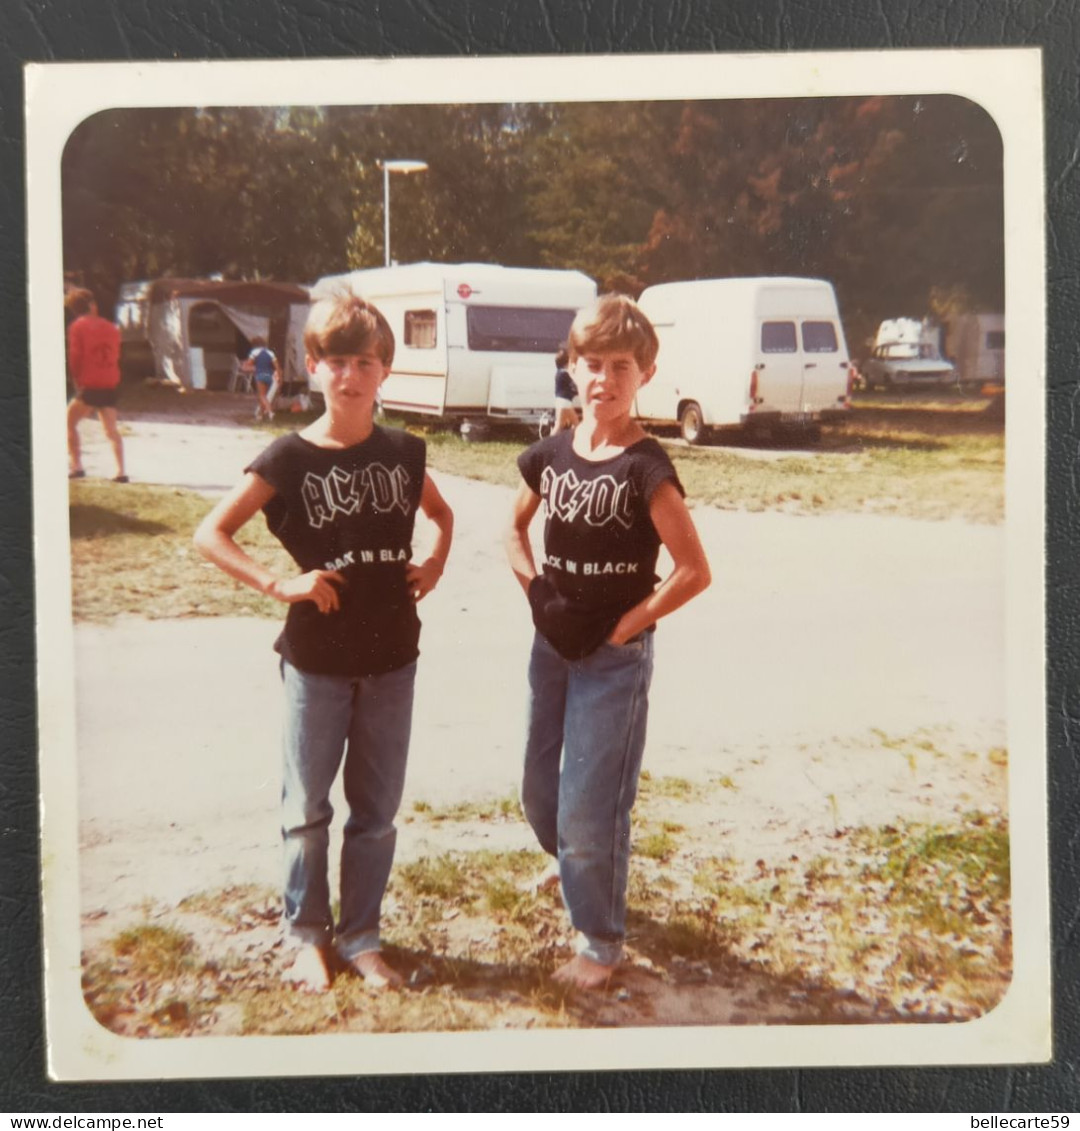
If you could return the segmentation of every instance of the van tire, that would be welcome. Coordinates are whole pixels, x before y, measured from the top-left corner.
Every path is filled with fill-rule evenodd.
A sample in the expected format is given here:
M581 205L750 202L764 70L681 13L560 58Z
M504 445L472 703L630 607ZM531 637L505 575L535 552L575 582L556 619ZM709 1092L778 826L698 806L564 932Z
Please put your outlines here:
M695 445L703 443L707 438L708 430L704 422L702 411L699 404L695 401L689 401L682 407L679 417L679 424L682 437L688 444Z

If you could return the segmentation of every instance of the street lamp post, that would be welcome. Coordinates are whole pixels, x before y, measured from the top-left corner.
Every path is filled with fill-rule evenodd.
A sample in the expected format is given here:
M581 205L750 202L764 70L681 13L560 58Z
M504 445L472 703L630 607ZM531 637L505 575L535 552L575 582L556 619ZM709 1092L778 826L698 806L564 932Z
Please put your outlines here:
M424 171L429 167L426 162L417 160L393 159L378 162L383 171L384 205L384 265L389 266L391 262L390 249L390 199L389 176L391 172L399 172L405 174Z

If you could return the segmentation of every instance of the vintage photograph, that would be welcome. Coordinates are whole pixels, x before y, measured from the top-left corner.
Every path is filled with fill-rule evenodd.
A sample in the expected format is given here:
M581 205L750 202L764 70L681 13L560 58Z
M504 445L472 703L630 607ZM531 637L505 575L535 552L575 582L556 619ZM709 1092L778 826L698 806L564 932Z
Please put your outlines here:
M51 1074L62 1079L332 1072L496 1069L1041 1061L1049 1051L1041 594L1043 302L1039 61L1036 51L998 50L804 56L689 58L676 78L655 59L472 60L440 84L445 62L34 66L28 84L32 364L41 671L43 845Z

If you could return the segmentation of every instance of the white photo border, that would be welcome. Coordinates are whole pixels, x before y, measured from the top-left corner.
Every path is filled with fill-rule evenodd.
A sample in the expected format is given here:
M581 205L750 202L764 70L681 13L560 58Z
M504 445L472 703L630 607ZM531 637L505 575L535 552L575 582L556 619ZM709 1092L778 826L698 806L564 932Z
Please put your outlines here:
M613 1069L1035 1063L1051 1056L1044 654L1044 506L1045 284L1042 65L1037 47L716 55L658 55L439 59L31 64L26 69L29 307L32 407L46 1012L49 1074L56 1080L184 1078ZM1034 375L1010 385L1006 429L1006 648L1014 967L1012 984L1002 1002L980 1019L954 1024L689 1027L665 1030L678 1039L658 1041L656 1029L567 1030L405 1034L137 1039L117 1036L98 1025L84 1003L81 988L76 781L75 673L62 411L63 332L58 297L63 288L60 158L66 141L81 121L102 110L129 107L660 100L950 94L976 101L993 117L1003 137L1008 372Z

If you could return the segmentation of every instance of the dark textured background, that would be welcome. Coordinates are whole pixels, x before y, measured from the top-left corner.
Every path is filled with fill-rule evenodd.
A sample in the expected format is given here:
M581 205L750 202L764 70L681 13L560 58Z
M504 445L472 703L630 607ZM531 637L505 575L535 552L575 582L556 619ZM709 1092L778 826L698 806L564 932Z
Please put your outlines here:
M1080 1111L1080 986L1078 885L1080 694L1078 687L1077 539L1079 423L1076 419L1080 152L1080 10L1066 0L880 0L872 5L774 0L590 3L586 0L233 0L224 7L219 0L112 0L106 7L63 0L14 0L4 6L0 51L0 479L0 968L0 1110L7 1111L714 1111ZM749 51L1042 45L1046 78L1049 342L1047 390L1050 815L1052 862L1056 1061L1051 1067L651 1072L253 1080L60 1085L45 1080L39 915L27 354L22 64L27 61L374 56ZM657 1039L679 1041L680 1030L657 1030ZM1009 459L1038 458L1022 451Z

